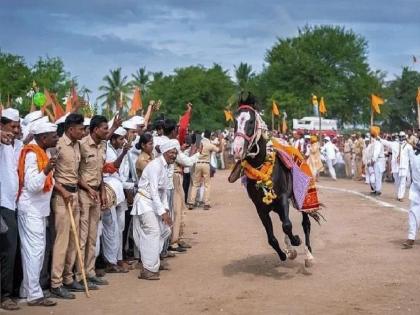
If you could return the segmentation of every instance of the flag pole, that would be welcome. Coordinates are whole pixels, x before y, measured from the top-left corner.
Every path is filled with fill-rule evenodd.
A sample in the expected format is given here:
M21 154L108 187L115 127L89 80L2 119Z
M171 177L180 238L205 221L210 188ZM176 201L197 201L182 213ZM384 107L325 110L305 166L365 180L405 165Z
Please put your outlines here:
M319 123L319 143L322 143L322 131L321 133L322 127L322 122L321 124L322 119L320 109L319 111L319 107L318 105L318 109Z
M374 111L372 105L371 108L371 113L370 126L372 127L374 123Z
M272 131L274 131L274 114L272 110Z

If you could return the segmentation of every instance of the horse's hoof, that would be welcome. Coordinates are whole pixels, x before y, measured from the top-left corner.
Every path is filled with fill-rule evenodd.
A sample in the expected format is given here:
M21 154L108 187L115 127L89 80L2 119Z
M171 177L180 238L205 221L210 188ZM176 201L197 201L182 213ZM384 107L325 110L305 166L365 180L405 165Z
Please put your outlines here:
M286 251L286 256L287 254L288 259L292 260L296 259L297 255L297 251L295 249L291 249Z
M291 243L291 245L297 247L295 246L300 246L301 244L301 240L299 236L300 235L294 235L292 239L290 239Z
M287 259L287 255L286 254L282 252L283 253L279 254L279 257L281 261L286 261Z
M314 260L312 259L305 259L305 267L308 268L312 267L314 264Z

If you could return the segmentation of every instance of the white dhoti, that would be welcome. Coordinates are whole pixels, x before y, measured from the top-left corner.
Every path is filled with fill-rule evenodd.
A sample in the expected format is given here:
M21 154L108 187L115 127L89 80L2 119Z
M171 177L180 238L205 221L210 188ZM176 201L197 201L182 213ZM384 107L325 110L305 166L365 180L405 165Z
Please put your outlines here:
M398 196L399 189L400 183L400 177L398 172L393 172L392 175L393 175L395 191L397 196Z
M381 163L375 163L373 169L374 169L375 179L375 185L374 185L376 193L377 192L381 192L382 188L382 180L384 169Z
M410 207L408 215L408 221L409 225L408 230L408 239L413 240L415 240L417 232L420 226L420 202L412 200L411 199Z
M163 223L160 216L157 215L153 212L147 212L140 215L133 215L133 235L136 245L140 251L141 260L144 268L152 272L158 272L160 264L160 256L165 240L170 236L170 228Z
M327 159L326 161L329 173L332 179L336 180L336 174L334 166L336 161L335 160Z
M43 264L46 241L46 229L47 219L46 217L32 216L26 213L22 213L18 215L18 227L21 244L21 250L23 274L23 278L20 290L20 294L22 297L26 297L28 302L44 297L40 282L40 275Z
M116 207L112 207L102 212L102 217L101 219L103 227L101 242L102 240L102 247L104 256L107 262L111 264L117 264L118 246L118 228L116 211Z
M398 192L397 195L398 199L403 199L405 195L407 180L407 176L399 176Z

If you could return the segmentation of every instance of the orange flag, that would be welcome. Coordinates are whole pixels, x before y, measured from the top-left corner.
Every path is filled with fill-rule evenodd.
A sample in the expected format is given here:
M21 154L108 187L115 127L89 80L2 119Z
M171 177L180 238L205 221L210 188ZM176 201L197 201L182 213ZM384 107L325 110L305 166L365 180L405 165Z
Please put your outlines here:
M321 97L319 104L319 111L321 114L325 114L327 112L323 97Z
M224 110L225 118L226 122L230 121L234 121L232 112L229 110Z
M280 114L279 110L275 101L273 99L272 106L272 114L275 116L279 116Z
M379 114L380 112L380 105L383 105L384 101L383 99L379 97L374 94L371 94L371 102L372 108L375 112Z
M50 96L53 102L53 108L54 112L55 120L57 120L66 114L63 108L59 103L57 99L55 94L51 93Z
M134 92L131 107L129 113L130 116L134 116L138 110L141 110L143 106L142 104L141 91L139 87L136 87Z
M68 96L66 100L65 112L68 113L70 113L72 110L72 101L71 96Z
M42 111L44 115L45 113L45 112L48 107L53 105L53 102L50 94L48 90L45 87L44 92L44 94L46 98L46 101L44 105L42 106L41 111Z
M282 126L282 133L285 134L286 134L288 129L287 124L287 123L286 119L283 119Z
M420 106L420 87L418 87L417 94L416 98L417 106Z

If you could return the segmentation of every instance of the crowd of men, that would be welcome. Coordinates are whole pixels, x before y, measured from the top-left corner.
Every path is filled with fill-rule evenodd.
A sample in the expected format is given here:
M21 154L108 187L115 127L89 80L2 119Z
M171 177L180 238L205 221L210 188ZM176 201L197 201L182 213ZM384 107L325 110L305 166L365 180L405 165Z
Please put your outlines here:
M406 196L407 187L409 187L409 195L410 205L408 217L408 238L402 245L405 250L413 247L420 224L420 143L417 135L410 130L391 134L381 133L379 126L372 126L369 133L365 135L360 133L334 137L324 136L320 145L318 137L307 132L295 132L291 135L273 135L282 141L287 142L296 148L305 156L315 178L317 178L321 173L328 174L333 180L337 180L337 173L343 173L342 178L350 178L356 181L363 181L370 186L370 194L377 197L382 194L382 185L384 181L393 182L395 186L395 199L402 202Z
M2 109L0 117L0 159L2 163L0 170L0 245L1 307L7 310L16 310L20 308L15 298L24 298L29 306L54 306L57 302L50 298L76 299L75 291L96 290L107 284L106 273L126 273L138 266L140 279L160 280L160 270L168 270L167 259L192 247L183 237L184 210L201 207L205 210L211 209L210 180L216 168L225 168L227 163L226 133L192 132L188 130L192 107L189 103L186 111L178 122L171 119L159 118L152 122L153 104L144 116L134 116L124 121L117 115L110 121L98 114L88 119L77 113L70 113L53 122L40 111L33 111L21 119L18 111L12 108Z

